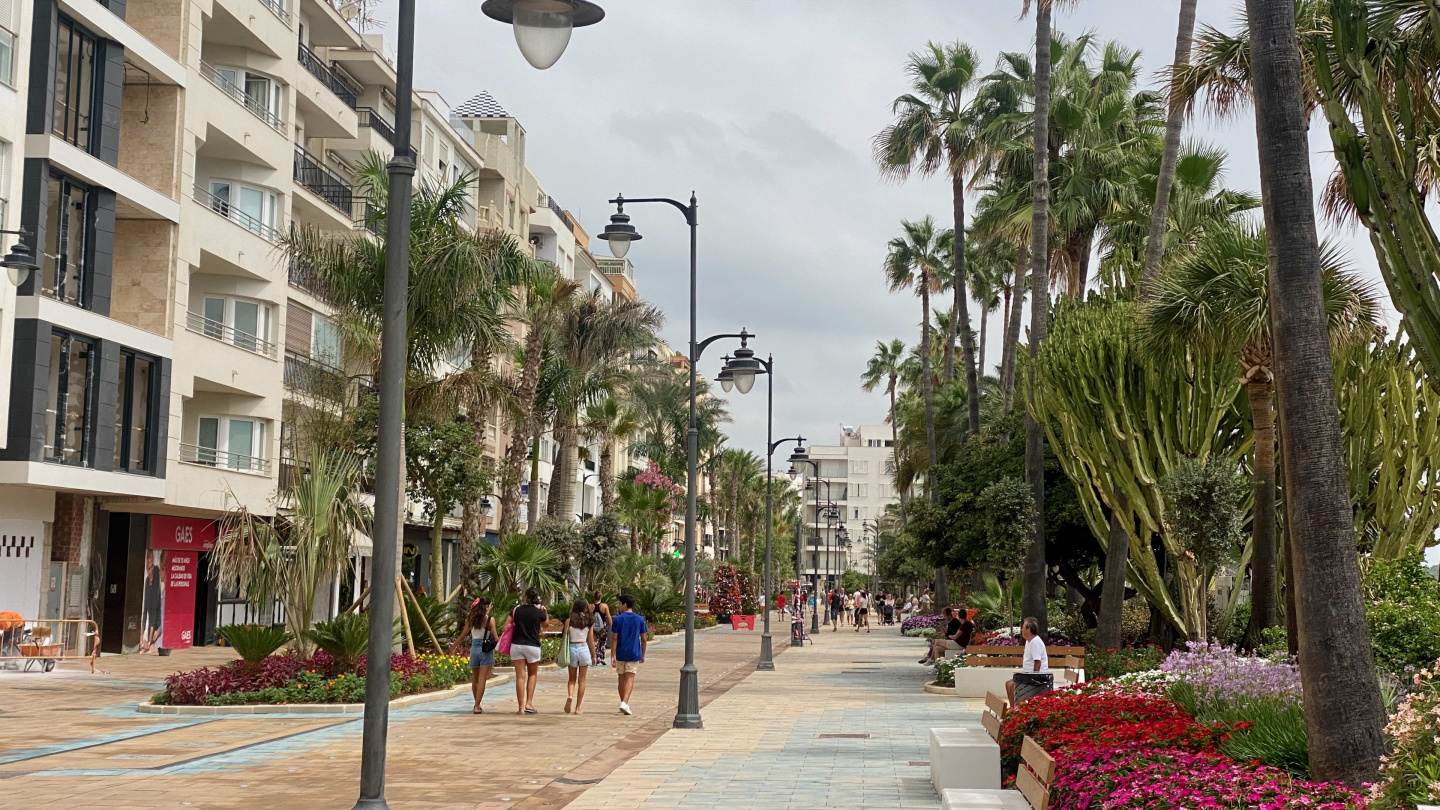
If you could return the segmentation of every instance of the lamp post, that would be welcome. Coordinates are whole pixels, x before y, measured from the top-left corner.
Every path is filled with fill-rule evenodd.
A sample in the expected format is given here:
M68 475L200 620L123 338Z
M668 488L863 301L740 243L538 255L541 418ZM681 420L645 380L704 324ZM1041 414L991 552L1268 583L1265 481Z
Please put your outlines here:
M416 167L411 147L413 67L416 0L399 0L393 156L386 167L389 174L384 275L375 516L373 524L373 562L371 618L367 655L373 673L390 671L396 571L395 556L403 492L401 461L404 410L412 182ZM565 50L572 28L600 22L605 12L590 0L487 0L480 9L486 16L512 25L522 55L535 67L550 67ZM385 763L390 679L374 676L367 680L363 724L360 795L355 810L388 810L385 794Z
M33 248L26 244L26 237L30 235L29 230L21 229L16 231L0 230L0 234L6 234L15 235L19 237L8 253L0 261L0 265L6 268L9 279L14 286L18 288L28 281L32 273L38 266L35 260Z
M801 508L798 514L795 534L796 556L795 574L797 586L797 599L801 596L799 584L803 576L803 561L804 545L803 531L804 527L803 512L803 495L802 493ZM800 464L812 465L818 476L818 462L810 460L806 449L801 441L789 458L792 474L796 472L795 467ZM819 629L813 624L816 620L815 616L820 609L818 589L812 588L812 594L816 600L812 611L812 632ZM797 645L792 633L792 647Z

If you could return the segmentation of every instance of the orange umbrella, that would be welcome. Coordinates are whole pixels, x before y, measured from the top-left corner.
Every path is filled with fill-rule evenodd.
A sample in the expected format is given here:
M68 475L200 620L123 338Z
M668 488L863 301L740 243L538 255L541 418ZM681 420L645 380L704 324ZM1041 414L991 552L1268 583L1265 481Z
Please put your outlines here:
M12 630L22 627L25 623L24 617L20 613L13 611L0 611L0 631Z

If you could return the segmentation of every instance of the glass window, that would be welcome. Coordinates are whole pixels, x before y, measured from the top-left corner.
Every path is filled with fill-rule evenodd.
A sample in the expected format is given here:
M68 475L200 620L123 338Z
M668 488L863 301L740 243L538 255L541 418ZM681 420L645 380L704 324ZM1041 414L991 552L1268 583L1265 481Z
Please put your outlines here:
M219 433L219 419L212 417L200 417L197 441L198 450L196 458L198 463L214 466L216 462L217 451L219 447L218 441Z
M91 383L95 347L92 340L56 330L52 332L48 389L44 459L83 466L89 459L89 416L92 405L93 387Z
M254 453L255 423L249 420L231 419L228 422L228 451L230 455L230 462L229 466L233 469L251 469L251 463Z
M225 181L211 181L210 188L212 209L268 240L274 240L276 236L273 231L276 225L277 197L275 193L268 190Z
M121 350L114 463L116 469L140 473L153 472L153 454L150 441L151 433L150 428L154 413L152 406L155 396L154 386L158 379L153 359Z
M86 289L90 279L87 245L92 211L90 190L66 177L52 175L49 180L42 291L55 299L78 306L87 306Z
M340 368L342 360L341 339L339 330L334 323L317 314L314 318L312 328L312 339L311 356L314 360L334 368Z
M272 308L268 304L251 300L217 296L205 296L203 302L204 323L199 330L208 337L226 342L248 351L270 355L273 347L269 346ZM195 330L193 323L189 328Z
M7 30L0 30L0 82L13 87L14 58L16 39L15 35Z
M91 151L95 143L91 126L95 101L94 97L96 39L66 18L61 17L59 21L56 56L53 117L52 130L55 135L87 152Z
M261 467L265 449L265 423L259 420L225 417L200 417L198 427L196 457L197 463L243 471L255 470Z

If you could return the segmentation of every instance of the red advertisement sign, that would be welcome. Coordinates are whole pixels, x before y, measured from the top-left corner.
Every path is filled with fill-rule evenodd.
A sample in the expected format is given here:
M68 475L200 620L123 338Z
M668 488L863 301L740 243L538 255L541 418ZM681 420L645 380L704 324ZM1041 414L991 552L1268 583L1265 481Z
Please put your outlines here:
M208 551L213 549L216 537L216 521L209 520L163 516L150 516L150 549Z
M163 554L164 567L163 622L161 640L161 646L172 649L184 649L192 646L199 558L199 551L168 551Z

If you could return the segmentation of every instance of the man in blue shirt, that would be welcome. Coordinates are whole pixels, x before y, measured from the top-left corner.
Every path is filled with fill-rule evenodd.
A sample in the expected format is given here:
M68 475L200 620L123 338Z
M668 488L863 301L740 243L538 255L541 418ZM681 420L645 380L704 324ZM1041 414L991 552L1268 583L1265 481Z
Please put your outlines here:
M618 670L619 712L626 715L633 714L628 702L633 691L635 678L639 664L643 662L647 645L646 636L648 629L644 618L633 611L634 599L628 593L618 596L621 611L613 618L611 631L612 665Z

